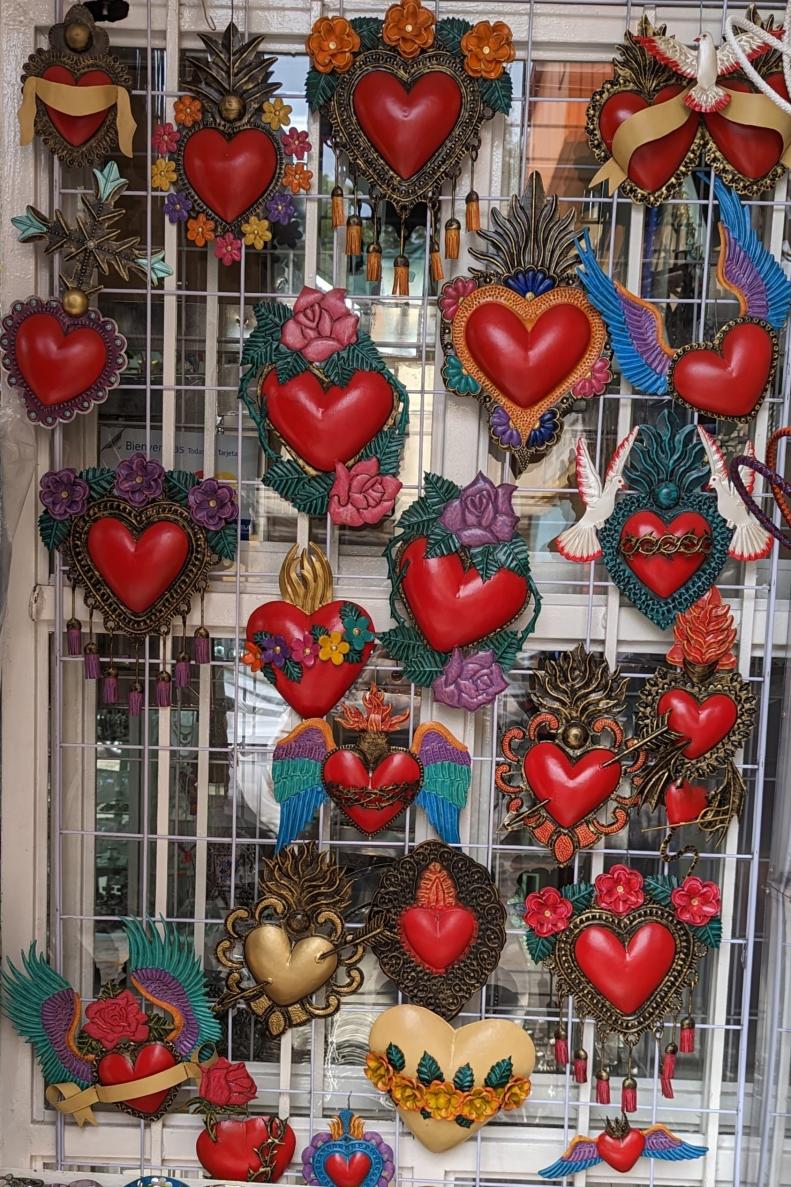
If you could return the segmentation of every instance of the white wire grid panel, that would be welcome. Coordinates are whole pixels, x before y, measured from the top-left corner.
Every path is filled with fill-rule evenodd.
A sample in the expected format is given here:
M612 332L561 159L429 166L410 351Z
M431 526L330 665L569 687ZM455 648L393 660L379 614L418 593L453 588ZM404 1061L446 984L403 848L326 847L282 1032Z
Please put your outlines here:
M277 592L277 571L288 546L314 539L330 552L339 593L365 603L381 629L389 622L382 547L393 525L353 534L298 515L259 483L263 463L252 424L239 414L236 396L241 345L257 298L294 298L304 284L347 285L358 313L410 394L411 412L398 512L418 495L425 468L467 482L479 468L500 482L507 477L473 402L446 396L439 373L435 289L428 280L424 216L409 228L411 297L389 297L397 224L385 228L385 271L380 293L351 273L328 218L335 166L303 99L305 35L320 14L381 14L384 6L334 2L206 3L219 31L232 17L247 35L264 32L294 125L310 130L315 192L299 200L301 238L227 268L181 239L148 187L151 126L170 117L187 51L197 52L205 20L201 3L133 3L128 20L110 28L111 40L133 71L138 129L134 162L120 161L130 225L153 249L163 246L175 273L159 291L140 284L105 289L100 303L129 339L130 369L99 413L49 435L27 429L4 390L5 518L18 518L5 621L3 728L2 933L4 953L12 957L35 936L87 1000L124 962L120 916L163 913L192 937L216 989L222 980L213 953L229 907L254 900L263 857L271 853L277 817L269 776L272 744L295 720L268 684L239 665L240 642L251 609ZM727 567L720 583L740 622L739 667L760 696L759 722L742 766L750 789L741 824L732 825L722 851L702 853L701 871L722 884L726 941L706 961L695 997L698 1053L681 1061L672 1103L655 1095L658 1045L645 1039L638 1049L641 1126L658 1118L710 1147L706 1159L677 1165L641 1160L627 1176L598 1167L574 1183L776 1184L791 1180L786 1104L791 1044L782 894L764 894L781 881L788 848L783 690L787 652L788 573L776 550L766 564ZM214 641L213 661L167 712L147 708L141 723L100 705L77 660L63 656L63 623L71 612L70 593L34 538L38 478L51 466L109 464L142 443L162 461L236 481L245 523L237 564L212 580L205 613ZM437 15L508 20L516 36L515 107L487 125L474 177L484 214L519 191L533 168L591 230L602 263L632 289L660 302L674 341L703 337L734 314L732 298L716 286L711 189L702 173L656 213L619 199L590 199L584 188L595 168L584 138L584 110L626 28L641 15L630 3L451 0L433 5ZM600 1131L603 1111L550 1057L556 1015L547 975L530 964L513 931L497 972L459 1018L510 1017L531 1032L539 1055L532 1096L522 1110L491 1122L475 1138L442 1156L431 1156L406 1132L360 1073L370 1021L398 997L369 956L364 986L333 1019L297 1029L280 1042L264 1040L246 1014L227 1020L227 1054L250 1062L259 1087L258 1106L290 1115L299 1151L336 1110L350 1104L394 1146L401 1185L454 1183L479 1187L532 1182L574 1134ZM430 702L378 652L368 670L418 722L438 717L464 739L474 757L473 789L462 827L464 849L491 868L506 899L524 871L542 885L558 879L545 851L497 831L502 809L492 776L500 732L523 716L529 671L539 652L586 642L630 674L633 695L663 657L669 640L620 599L600 565L572 568L547 547L577 509L571 460L573 439L583 431L600 466L632 424L655 419L664 402L634 396L617 377L605 396L569 418L562 446L520 479L517 504L544 603L537 629L496 706L473 718ZM196 1179L197 1119L175 1115L148 1126L108 1111L94 1129L52 1120L32 1057L3 1023L0 1085L3 1168L92 1173L119 1183L146 1169ZM5 165L0 182L4 223L27 204L73 207L90 174L60 170L41 148L19 149L14 114L18 69L63 9L42 0L6 0L2 11ZM404 827L367 842L324 809L312 834L356 871L406 851L426 836L425 822L410 811ZM575 862L574 876L590 878L618 857L646 872L659 870L657 821L646 818ZM3 232L3 303L53 289L55 270ZM718 36L730 6L670 0L655 13L688 42L704 27ZM757 227L777 257L787 249L785 180L753 208ZM774 389L751 430L760 457L771 429L789 421L786 350ZM355 882L355 922L360 923L377 876L371 869ZM747 438L743 428L721 425L729 452ZM159 663L154 647L145 657L149 694ZM131 649L121 656L122 691L132 677ZM594 1033L567 1015L590 1053ZM614 1101L625 1066L612 1063ZM296 1160L283 1181L301 1182Z

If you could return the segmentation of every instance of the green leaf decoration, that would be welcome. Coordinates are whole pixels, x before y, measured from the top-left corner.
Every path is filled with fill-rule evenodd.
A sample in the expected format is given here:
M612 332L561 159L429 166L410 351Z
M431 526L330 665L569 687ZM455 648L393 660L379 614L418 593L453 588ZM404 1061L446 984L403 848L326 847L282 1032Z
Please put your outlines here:
M646 891L654 901L664 906L671 906L671 893L678 885L678 878L668 875L654 875L645 877L644 883Z
M383 22L374 17L359 17L351 20L350 23L357 33L360 39L360 46L361 50L366 50L376 48L381 36Z
M509 1082L513 1073L512 1061L510 1056L496 1062L489 1070L484 1081L485 1086L495 1089L504 1088Z
M298 662L291 658L287 658L284 662L281 670L283 675L286 679L296 683L301 681L303 672L302 665Z
M288 350L284 348L278 348L274 353L275 366L278 382L283 384L308 369L308 363L300 353Z
M497 632L486 641L486 646L492 650L496 660L505 674L515 667L516 659L521 649L522 640L520 634L511 630L504 629Z
M698 927L690 926L690 930L694 937L700 942L713 949L719 949L722 939L722 919L718 916L709 920L708 924Z
M11 222L19 233L18 237L21 242L26 242L46 235L47 227L38 217L34 207L28 206L25 215L12 217Z
M115 485L116 475L114 470L103 467L90 467L80 472L80 477L87 482L90 489L91 497L96 499L106 497L112 493Z
M126 180L121 177L117 162L111 161L102 170L94 169L93 173L96 181L96 192L99 199L104 202L108 201L120 186L126 186Z
M468 1062L456 1071L453 1080L453 1085L458 1091L467 1092L473 1088L474 1084L474 1072Z
M447 503L458 496L460 492L460 488L450 480L439 475L428 473L424 477L424 491L423 498L436 516L440 515Z
M382 430L365 446L360 455L361 459L376 457L379 461L379 474L394 475L399 468L404 436L392 425L391 428Z
M402 1072L405 1066L405 1058L403 1053L399 1047L393 1043L387 1045L385 1054L388 1061L392 1068L397 1072Z
M485 105L495 112L508 114L511 108L513 95L513 85L510 73L506 69L498 78L489 80L481 80L480 87L482 99Z
M293 504L297 510L312 516L319 516L325 514L329 494L335 475L320 473L308 477L295 462L277 458L268 468L263 479L264 485L272 489L287 501Z
M206 537L209 548L218 556L226 560L232 561L236 557L237 537L237 526L235 522L227 524L221 529L217 531L206 531Z
M425 687L431 684L436 677L440 675L447 662L448 656L432 650L414 628L402 625L379 634L379 640L391 657L399 663L406 678L415 683Z
M266 664L262 666L261 671L267 681L274 686L276 685L276 680L274 668L271 664Z
M199 483L198 477L190 471L176 470L166 473L164 489L167 496L182 505L186 506L188 502L188 496L191 489Z
M436 515L423 499L418 499L407 507L400 518L398 525L410 539L423 535L428 535L436 520Z
M536 964L540 963L553 953L556 941L554 937L540 937L530 929L526 929L524 939L525 945L531 958Z
M315 642L317 642L328 633L326 628L315 623L311 628L310 632Z
M470 549L470 557L474 566L479 573L481 578L484 583L492 578L499 570L500 566L497 558L495 546L490 545L484 545Z
M512 540L498 544L495 549L498 562L500 567L507 568L526 579L530 577L530 563L529 550L526 543L521 536L516 535Z
M460 1115L456 1115L455 1120L456 1124L465 1129L471 1128L473 1124L472 1120Z
M39 535L45 546L49 551L53 551L61 547L68 537L70 529L70 520L57 520L46 510L39 516L38 523Z
M257 354L265 344L279 345L282 324L291 317L292 311L289 307L277 301L269 300L258 303L255 307L256 326L245 342L242 358L242 364L253 363L257 361Z
M370 339L363 340L359 339L357 343L353 343L329 356L322 366L324 373L331 382L343 386L349 383L354 374L359 371L374 371L381 372L384 368L383 362Z
M420 1113L421 1116L426 1119L431 1119L432 1115L430 1111L424 1108L421 1108Z
M473 27L471 23L461 18L447 18L438 22L435 31L435 43L438 48L442 48L455 55L461 56L462 50L460 44L462 36Z
M592 903L595 891L594 884L587 882L581 882L566 886L561 889L561 895L572 903L573 910L575 915L588 908Z
M444 1077L443 1073L436 1059L425 1050L417 1065L417 1078L422 1084L427 1085L435 1081L443 1081Z
M158 281L173 275L173 268L164 260L164 251L158 251L151 256L150 260L144 257L140 258L135 261L141 268L147 269L152 286L156 287Z
M428 534L425 555L427 559L447 556L457 551L459 543L455 535L447 530L441 523L435 522Z
M330 101L340 80L340 76L335 72L324 74L311 67L307 75L305 89L306 98L311 111L315 111Z

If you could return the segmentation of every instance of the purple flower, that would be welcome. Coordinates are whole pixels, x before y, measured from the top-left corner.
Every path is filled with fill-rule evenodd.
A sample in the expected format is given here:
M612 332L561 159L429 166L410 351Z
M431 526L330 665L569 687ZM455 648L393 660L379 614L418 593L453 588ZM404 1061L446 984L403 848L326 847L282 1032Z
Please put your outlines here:
M432 690L435 699L450 706L473 712L492 701L507 688L507 683L491 649L464 658L460 649L455 648L442 673L433 681Z
M490 430L502 446L510 448L518 448L522 443L521 435L513 423L507 411L503 407L497 406L490 416Z
M78 477L74 469L66 468L57 472L49 472L42 477L40 484L40 501L55 520L62 520L81 515L86 511L90 491L88 485L84 480Z
M238 517L238 508L234 491L231 486L219 482L213 478L207 478L191 488L188 495L188 503L191 515L197 524L210 531L220 531L227 522L234 520Z
M115 493L135 506L141 506L152 500L160 497L163 489L165 471L158 462L147 459L143 453L137 451L131 458L122 460L116 468Z
M283 637L271 635L261 635L259 645L261 650L263 663L268 663L277 668L282 668L285 662L290 656L290 650L286 641Z
M164 210L167 217L171 224L175 224L181 222L185 222L190 214L193 205L192 200L188 195L180 193L175 190L167 194L164 204Z
M447 504L440 518L444 527L456 535L460 543L468 547L475 547L512 540L518 520L512 506L512 499L516 486L512 484L495 485L491 480L479 472L476 478L461 491L458 497Z
M266 204L267 214L270 222L276 222L285 225L291 222L294 216L295 209L292 197L288 194L283 192L277 192L269 198Z

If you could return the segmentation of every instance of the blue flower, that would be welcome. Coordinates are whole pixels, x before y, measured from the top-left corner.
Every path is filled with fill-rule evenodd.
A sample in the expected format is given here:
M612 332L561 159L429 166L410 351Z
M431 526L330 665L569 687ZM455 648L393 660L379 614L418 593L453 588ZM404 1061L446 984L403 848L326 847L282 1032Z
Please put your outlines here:
M270 222L276 222L285 225L289 224L293 219L295 211L293 200L290 195L282 192L277 192L268 199L266 206L267 214Z
M443 380L448 388L462 395L477 395L481 390L481 386L465 369L457 355L452 352L447 355L442 371Z
M491 414L490 419L490 430L502 446L508 448L519 448L522 443L521 435L507 412L503 407L497 406Z
M188 195L173 191L166 196L164 206L165 213L170 222L173 224L186 221L192 209L193 204L191 199Z
M559 427L558 416L556 410L552 409L540 415L538 426L530 432L527 441L528 447L539 447L545 444L558 434Z
M543 269L532 269L520 270L504 281L505 285L523 296L529 294L539 296L555 287L555 281L549 277Z

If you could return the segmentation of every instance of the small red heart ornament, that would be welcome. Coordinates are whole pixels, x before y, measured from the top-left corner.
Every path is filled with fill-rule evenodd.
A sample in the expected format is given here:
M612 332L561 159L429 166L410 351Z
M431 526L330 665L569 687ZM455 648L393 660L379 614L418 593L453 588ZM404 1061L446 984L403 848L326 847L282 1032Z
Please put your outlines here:
M770 377L774 355L773 339L762 324L746 322L731 327L720 340L718 347L690 350L678 357L672 368L672 385L680 397L692 406L719 416L736 417L749 415L760 401Z
M458 553L436 558L425 558L427 543L425 536L409 542L400 555L399 566L404 572L400 591L423 636L434 650L445 652L479 641L513 621L525 607L529 594L528 582L522 577L505 567L484 583L475 567L465 568Z
M677 552L669 555L658 554L648 555L638 551L622 552L624 561L642 583L660 598L668 598L685 585L706 560L707 553L703 550L692 553ZM636 537L673 535L681 537L687 533L693 533L700 537L711 537L711 528L705 518L696 512L685 511L666 523L655 513L646 509L634 513L624 524L621 533L621 542L628 536Z
M133 1055L129 1053L111 1052L103 1056L98 1062L97 1069L99 1082L105 1086L130 1083L176 1066L179 1060L164 1044L154 1042L145 1044ZM172 1090L166 1089L162 1091L127 1100L125 1104L141 1113L152 1114L156 1113Z
M376 371L356 372L344 387L332 385L325 389L313 372L306 371L282 384L278 381L276 372L273 368L263 381L262 391L266 399L267 418L284 441L309 465L319 471L332 472L337 462L346 463L360 452L384 426L393 412L395 393L385 377Z
M357 1151L348 1158L337 1152L329 1155L324 1162L324 1169L327 1175L337 1187L360 1187L371 1169L371 1158L362 1151Z
M597 1150L602 1159L615 1170L621 1173L625 1173L632 1169L644 1152L645 1142L644 1134L638 1129L631 1129L624 1137L617 1138L605 1132L599 1135L596 1141Z
M249 128L227 138L215 128L201 128L188 137L183 149L183 166L185 175L190 185L202 202L225 223L231 223L239 216L254 206L267 190L274 178L278 163L277 153L271 137L261 129Z
M637 148L631 155L628 166L628 177L638 187L649 192L655 192L672 180L692 145L698 129L698 116L690 110L686 122L666 135ZM649 106L657 106L679 94L684 87L679 84L671 84L660 89L650 105L643 96L632 90L617 91L604 102L599 117L599 126L602 138L608 150L612 149L613 140L619 127L626 119Z
M668 822L672 827L696 822L708 805L708 794L705 788L689 783L685 779L668 785L664 793L665 810Z
M712 112L702 116L712 140L730 165L747 179L761 179L779 163L784 150L783 140L780 133L770 128L760 128L727 119L726 115ZM770 87L787 102L789 98L782 72L778 71L767 76L766 80ZM722 84L725 90L754 93L754 88L745 80L729 80Z
M414 800L420 790L422 774L420 765L413 755L405 751L392 751L369 772L360 756L354 750L337 749L328 756L324 764L322 775L330 796L353 823L364 833L373 835L384 828ZM385 807L372 807L349 803L348 793L358 791L365 793L383 788L399 788L398 800ZM340 801L337 792L329 785L336 785L345 793Z
M540 801L548 801L544 806L549 815L564 828L572 828L608 799L618 786L621 776L621 764L615 763L608 767L602 765L615 755L611 749L593 748L573 760L556 742L542 741L528 749L524 756L523 767L525 779L536 799Z
M61 404L86 392L100 376L107 362L107 348L100 334L86 325L66 331L54 315L46 313L34 313L19 324L14 341L14 351L18 367L25 381L41 403L48 407Z
M44 104L47 113L54 127L67 143L75 147L83 145L99 130L107 115L109 107L97 112L80 116L70 115ZM42 76L46 80L68 86L84 87L112 85L113 81L104 70L90 70L76 77L64 65L54 64L46 68Z
M437 907L413 906L403 911L399 918L399 930L405 947L414 954L420 963L436 974L442 974L465 955L475 940L478 929L477 919L473 911L461 905Z
M278 1182L293 1157L296 1139L293 1129L286 1123L281 1122L285 1129L282 1140L276 1147L270 1171L263 1169L258 1152L259 1148L269 1141L271 1118L264 1116L256 1116L243 1120L221 1119L216 1124L214 1141L207 1130L203 1130L197 1139L196 1150L199 1161L213 1179L243 1182Z
M638 926L625 944L616 933L605 926L591 924L580 933L574 944L574 954L581 970L600 994L624 1015L633 1015L661 984L672 967L676 952L676 942L670 930L660 923L651 921Z
M135 536L124 523L110 515L97 520L88 529L86 545L88 553L98 572L118 599L135 614L141 614L154 604L178 576L186 563L189 551L189 540L186 532L180 525L165 521L151 525Z
M355 87L352 102L355 115L364 134L383 159L399 177L405 180L415 175L448 139L461 113L462 95L458 84L450 74L436 70L422 74L413 85L407 86L395 75L385 70L370 70L363 75Z
M689 744L682 750L682 754L689 759L699 758L725 738L737 721L738 711L736 704L731 697L721 693L713 694L700 701L686 690L677 688L668 690L660 698L657 705L657 715L668 714L668 726L674 732L689 739Z

